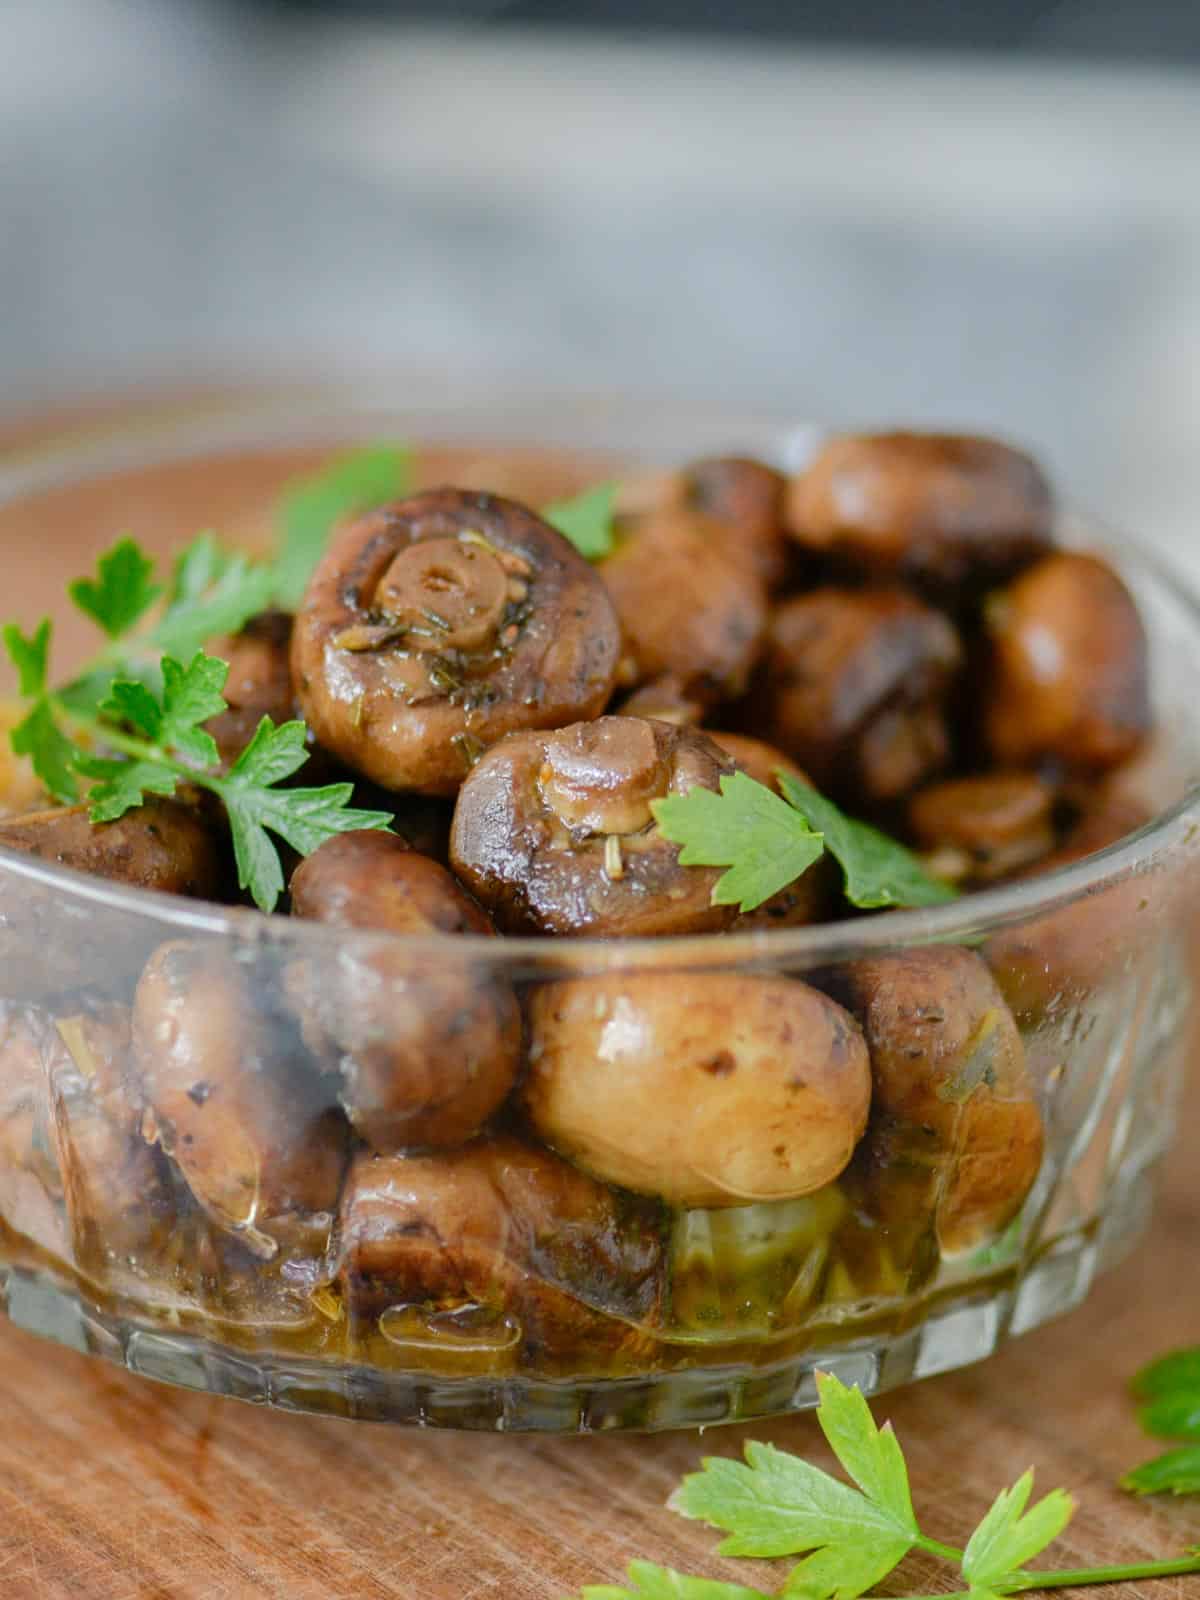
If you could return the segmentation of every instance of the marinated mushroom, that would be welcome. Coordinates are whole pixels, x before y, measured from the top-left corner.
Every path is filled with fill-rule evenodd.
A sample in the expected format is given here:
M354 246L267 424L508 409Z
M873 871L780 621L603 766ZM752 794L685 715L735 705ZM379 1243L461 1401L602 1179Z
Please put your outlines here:
M1009 1004L1022 1022L1035 1022L1051 1010L1070 1007L1089 997L1133 959L1137 946L1130 934L1131 925L1146 913L1146 884L1134 875L1114 885L993 934L982 952ZM1115 844L1144 825L1150 816L1140 802L1111 791L1099 794L1055 849L1019 876L1027 879L1074 864Z
M1151 728L1146 635L1136 604L1117 574L1099 558L1079 553L1063 553L1046 558L989 600L986 615L991 651L982 693L983 717L988 748L994 761L1005 766L1046 766L1087 774L1107 771L1134 755Z
M226 884L226 869L214 829L198 810L175 800L154 797L116 821L97 825L90 821L86 804L58 807L0 821L0 848L18 851L38 859L139 888L208 899L219 899Z
M0 848L134 887L210 899L224 899L233 887L216 822L202 810L172 799L151 799L113 823L91 824L86 805L52 808L0 823ZM141 911L106 904L102 915L75 918L70 937L63 937L63 891L57 883L25 879L12 872L0 896L0 994L16 1000L57 1003L77 992L123 996L161 937Z
M616 715L633 716L685 726L697 726L703 721L706 708L703 698L690 691L676 674L667 674L642 685L626 697L614 710Z
M765 662L751 709L759 731L801 765L819 789L853 799L857 808L868 809L896 800L943 768L951 757L945 705L962 661L962 646L949 618L900 590L855 590L820 588L783 603L772 619Z
M457 1151L418 1156L358 1156L352 1165L342 1199L336 1276L353 1338L366 1339L376 1331L401 1348L452 1357L466 1334L477 1343L491 1331L493 1356L508 1351L515 1362L547 1356L580 1363L590 1355L645 1354L649 1330L662 1323L665 1294L665 1216L657 1206L607 1188L545 1150L502 1135Z
M71 1236L74 1264L95 1283L117 1287L131 1278L145 1281L169 1261L171 1241L178 1225L175 1195L162 1155L142 1139L140 1101L130 1077L131 1033L130 1014L126 1006L106 1005L55 1020L49 1035L46 1062L54 1123L54 1141Z
M299 1237L310 1252L319 1255L327 1242L347 1152L347 1127L302 1049L283 1007L271 1003L283 983L260 964L252 987L249 967L220 946L179 941L162 946L147 965L137 988L133 1021L135 1059L146 1110L142 1132L174 1161L198 1203L219 1227L236 1236L255 1256L270 1261Z
M930 855L933 868L949 881L985 883L1011 875L1049 853L1055 845L1055 790L1032 772L1001 771L942 781L914 795L908 809L910 831L918 847Z
M552 1147L601 1179L685 1207L722 1207L804 1196L835 1180L847 1165L867 1122L872 1074L860 1029L840 1006L810 986L793 979L673 972L564 980L538 986L528 1000L529 1065L521 1099L534 1130Z
M456 1145L472 1137L501 1105L514 1085L520 1062L522 1034L519 1009L510 987L463 952L413 953L383 948L359 952L347 947L326 963L316 957L295 963L287 985L304 1023L306 1036L319 1059L336 1063L342 1086L339 1099L356 1130L377 1150ZM340 927L415 935L494 933L490 921L444 868L386 832L350 832L327 841L303 862L291 880L293 914Z
M664 839L653 822L651 801L701 785L714 790L734 766L710 741L696 731L632 717L611 716L545 733L512 734L479 762L460 792L450 840L453 871L506 931L595 935L664 935L714 930L729 924L737 909L710 904L719 870L680 866L678 847Z
M820 982L860 1022L869 1051L873 1090L870 1128L843 1182L853 1200L874 1217L893 1245L897 1261L915 1261L927 1233L944 1255L959 1255L996 1238L1018 1213L1041 1170L1044 1138L1042 1119L1017 1025L986 966L973 952L957 947L933 947L862 959L825 975Z
M901 579L944 593L1003 579L1047 552L1053 543L1053 501L1048 483L1031 457L997 441L979 437L929 433L895 432L835 437L827 442L806 470L791 481L785 513L790 531L805 549L826 555L875 580Z
M704 517L706 533L727 556L757 572L769 589L779 585L787 572L791 545L782 519L788 480L772 467L748 457L723 456L698 459L676 472L648 471L624 479L619 486L616 504L617 516L628 520L667 512L690 511Z
M342 529L318 567L295 624L292 660L300 703L317 740L356 771L392 790L453 796L478 755L512 730L550 727L600 714L614 689L620 649L619 625L606 590L595 572L560 534L518 504L487 494L443 489L390 505Z
M683 480L687 504L726 530L724 546L728 553L752 567L770 588L779 584L785 575L789 559L788 538L782 521L787 481L781 473L758 460L736 456L701 458L684 469Z
M678 679L685 693L709 704L734 698L744 690L761 649L767 618L766 588L760 576L750 565L724 547L721 527L695 512L668 509L618 523L618 547L597 568L612 598L641 682L670 675Z
M0 1238L6 1233L28 1240L52 1256L70 1261L72 1252L64 1209L63 1182L58 1162L46 1059L52 1036L52 1022L47 1012L28 1005L0 1000Z
M297 715L290 666L290 650L294 618L282 611L267 611L251 619L239 633L225 643L218 653L230 666L223 693L229 709L208 721L207 729L216 742L223 762L230 765L250 742L263 717L268 716L279 726Z

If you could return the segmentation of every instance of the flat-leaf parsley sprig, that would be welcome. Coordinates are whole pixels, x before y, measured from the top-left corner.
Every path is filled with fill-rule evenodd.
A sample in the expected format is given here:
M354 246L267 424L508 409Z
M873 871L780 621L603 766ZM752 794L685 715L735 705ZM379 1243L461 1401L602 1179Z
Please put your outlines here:
M94 823L113 822L151 795L171 796L186 782L218 796L230 823L240 884L264 911L273 910L283 889L283 872L272 834L305 855L337 832L390 825L388 813L351 809L352 784L278 788L308 760L305 725L297 720L278 727L267 717L228 771L221 771L218 748L203 724L226 709L223 691L229 667L199 648L204 637L237 629L264 604L272 586L270 571L224 553L207 534L187 547L177 562L169 585L157 582L153 564L133 540L122 540L101 558L94 577L78 580L68 589L74 603L102 629L106 643L83 674L59 690L50 686L51 621L44 618L29 635L10 622L1 637L17 672L26 714L10 735L14 752L27 757L52 798L69 805L80 800L80 777L90 780L89 815ZM170 647L194 645L183 658L170 652ZM147 620L163 600L153 625Z
M744 1462L712 1457L672 1495L669 1505L680 1514L726 1532L720 1554L754 1558L803 1557L774 1595L798 1600L857 1600L889 1575L910 1552L918 1549L958 1568L964 1587L946 1600L994 1600L1031 1591L1200 1574L1200 1550L1165 1561L1059 1571L1029 1571L1026 1565L1061 1534L1076 1509L1071 1496L1057 1489L1031 1506L1032 1471L998 1494L963 1550L941 1542L922 1531L913 1508L905 1459L889 1423L879 1429L862 1394L829 1375L820 1374L817 1419L832 1450L852 1481L849 1485L796 1456L768 1445L748 1443ZM629 1568L629 1584L585 1587L582 1600L770 1600L767 1591L687 1575L637 1561Z
M1166 1452L1139 1466L1122 1480L1123 1486L1137 1494L1171 1493L1179 1495L1200 1493L1200 1347L1174 1352L1140 1371L1132 1382L1135 1396L1143 1403L1139 1418L1145 1431L1153 1437L1181 1442L1179 1447Z
M843 869L846 899L859 908L932 906L955 898L955 889L926 872L917 857L896 841L868 824L850 818L815 790L782 771L778 774L782 796L742 772L721 777L719 793L697 786L685 793L651 802L662 836L679 845L681 864L728 868L713 888L712 904L738 905L743 912L752 911L791 884L828 851Z

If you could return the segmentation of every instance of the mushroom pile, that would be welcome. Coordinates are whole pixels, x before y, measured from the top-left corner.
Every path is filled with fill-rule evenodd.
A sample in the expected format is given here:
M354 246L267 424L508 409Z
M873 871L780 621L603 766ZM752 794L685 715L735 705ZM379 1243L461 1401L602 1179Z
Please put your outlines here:
M1145 629L1123 580L1097 555L1055 547L1052 493L1028 456L985 438L897 433L833 438L792 478L757 460L720 457L620 481L610 552L591 562L521 497L520 463L503 475L506 498L481 488L431 488L338 528L295 616L267 613L226 644L229 710L211 725L223 758L232 763L264 715L305 718L318 764L396 816L393 831L341 834L292 866L287 910L338 935L262 944L251 961L204 934L136 955L124 993L33 993L37 963L4 948L10 999L0 1004L0 1212L10 1228L95 1282L167 1303L188 1295L227 1319L287 1331L288 1347L466 1370L640 1371L706 1347L796 1332L813 1309L839 1301L866 1309L929 1286L941 1265L996 1241L1019 1215L1043 1165L1046 1087L1026 1045L1048 1008L1103 981L1105 953L1076 906L968 946L936 944L789 972L774 933L856 915L828 858L750 911L714 896L720 868L687 864L656 822L655 804L745 773L773 791L787 773L900 841L963 893L1035 874L1099 850L1148 820L1120 779L1152 731ZM232 900L229 843L202 802L182 795L95 827L76 806L0 820L0 846L149 889ZM660 939L736 933L729 962L645 961L630 948L552 974L530 944L505 962L499 940Z

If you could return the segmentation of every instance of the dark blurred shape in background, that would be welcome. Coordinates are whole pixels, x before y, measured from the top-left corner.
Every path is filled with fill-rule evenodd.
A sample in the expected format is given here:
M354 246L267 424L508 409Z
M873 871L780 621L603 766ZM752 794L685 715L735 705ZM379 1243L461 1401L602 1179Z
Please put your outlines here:
M1200 6L1192 0L998 0L979 6L940 0L783 5L763 0L457 0L420 6L361 0L12 0L0 16L0 404L18 410L63 393L128 385L385 373L419 394L418 372L448 384L650 389L705 404L856 422L945 422L1000 430L1035 444L1076 497L1189 549L1200 490L1200 71Z
M1055 52L1101 59L1178 62L1200 59L1200 9L1195 0L855 0L841 5L835 0L257 0L262 5L313 13L353 14L437 22L470 20L492 24L530 24L628 30L665 30L675 33L783 40L802 45L1017 52Z

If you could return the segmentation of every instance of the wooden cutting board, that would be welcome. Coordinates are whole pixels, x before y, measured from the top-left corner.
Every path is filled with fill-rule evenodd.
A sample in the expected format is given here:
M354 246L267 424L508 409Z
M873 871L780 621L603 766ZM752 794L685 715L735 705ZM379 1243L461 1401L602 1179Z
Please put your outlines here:
M736 1453L750 1436L827 1461L814 1422L803 1416L707 1433L649 1437L532 1438L424 1433L288 1415L156 1386L0 1324L0 1587L6 1600L471 1600L561 1600L587 1582L615 1581L633 1557L772 1588L784 1567L717 1560L713 1535L665 1510L666 1494L703 1453ZM1150 1239L1071 1316L1018 1342L985 1364L882 1399L878 1410L894 1419L910 1460L916 1502L932 1533L960 1544L998 1487L1034 1464L1043 1488L1063 1484L1077 1494L1081 1509L1053 1556L1064 1566L1162 1557L1200 1541L1200 1502L1136 1502L1115 1489L1117 1476L1152 1451L1136 1427L1124 1384L1139 1364L1175 1345L1200 1342L1200 1182L1193 1141L1177 1149ZM912 1559L888 1586L893 1595L948 1588L946 1570ZM1118 1600L1144 1593L1165 1600L1200 1597L1200 1577L1105 1591ZM1200 1125L1200 1076L1185 1107L1184 1127ZM7 572L11 592L20 592L21 574Z

